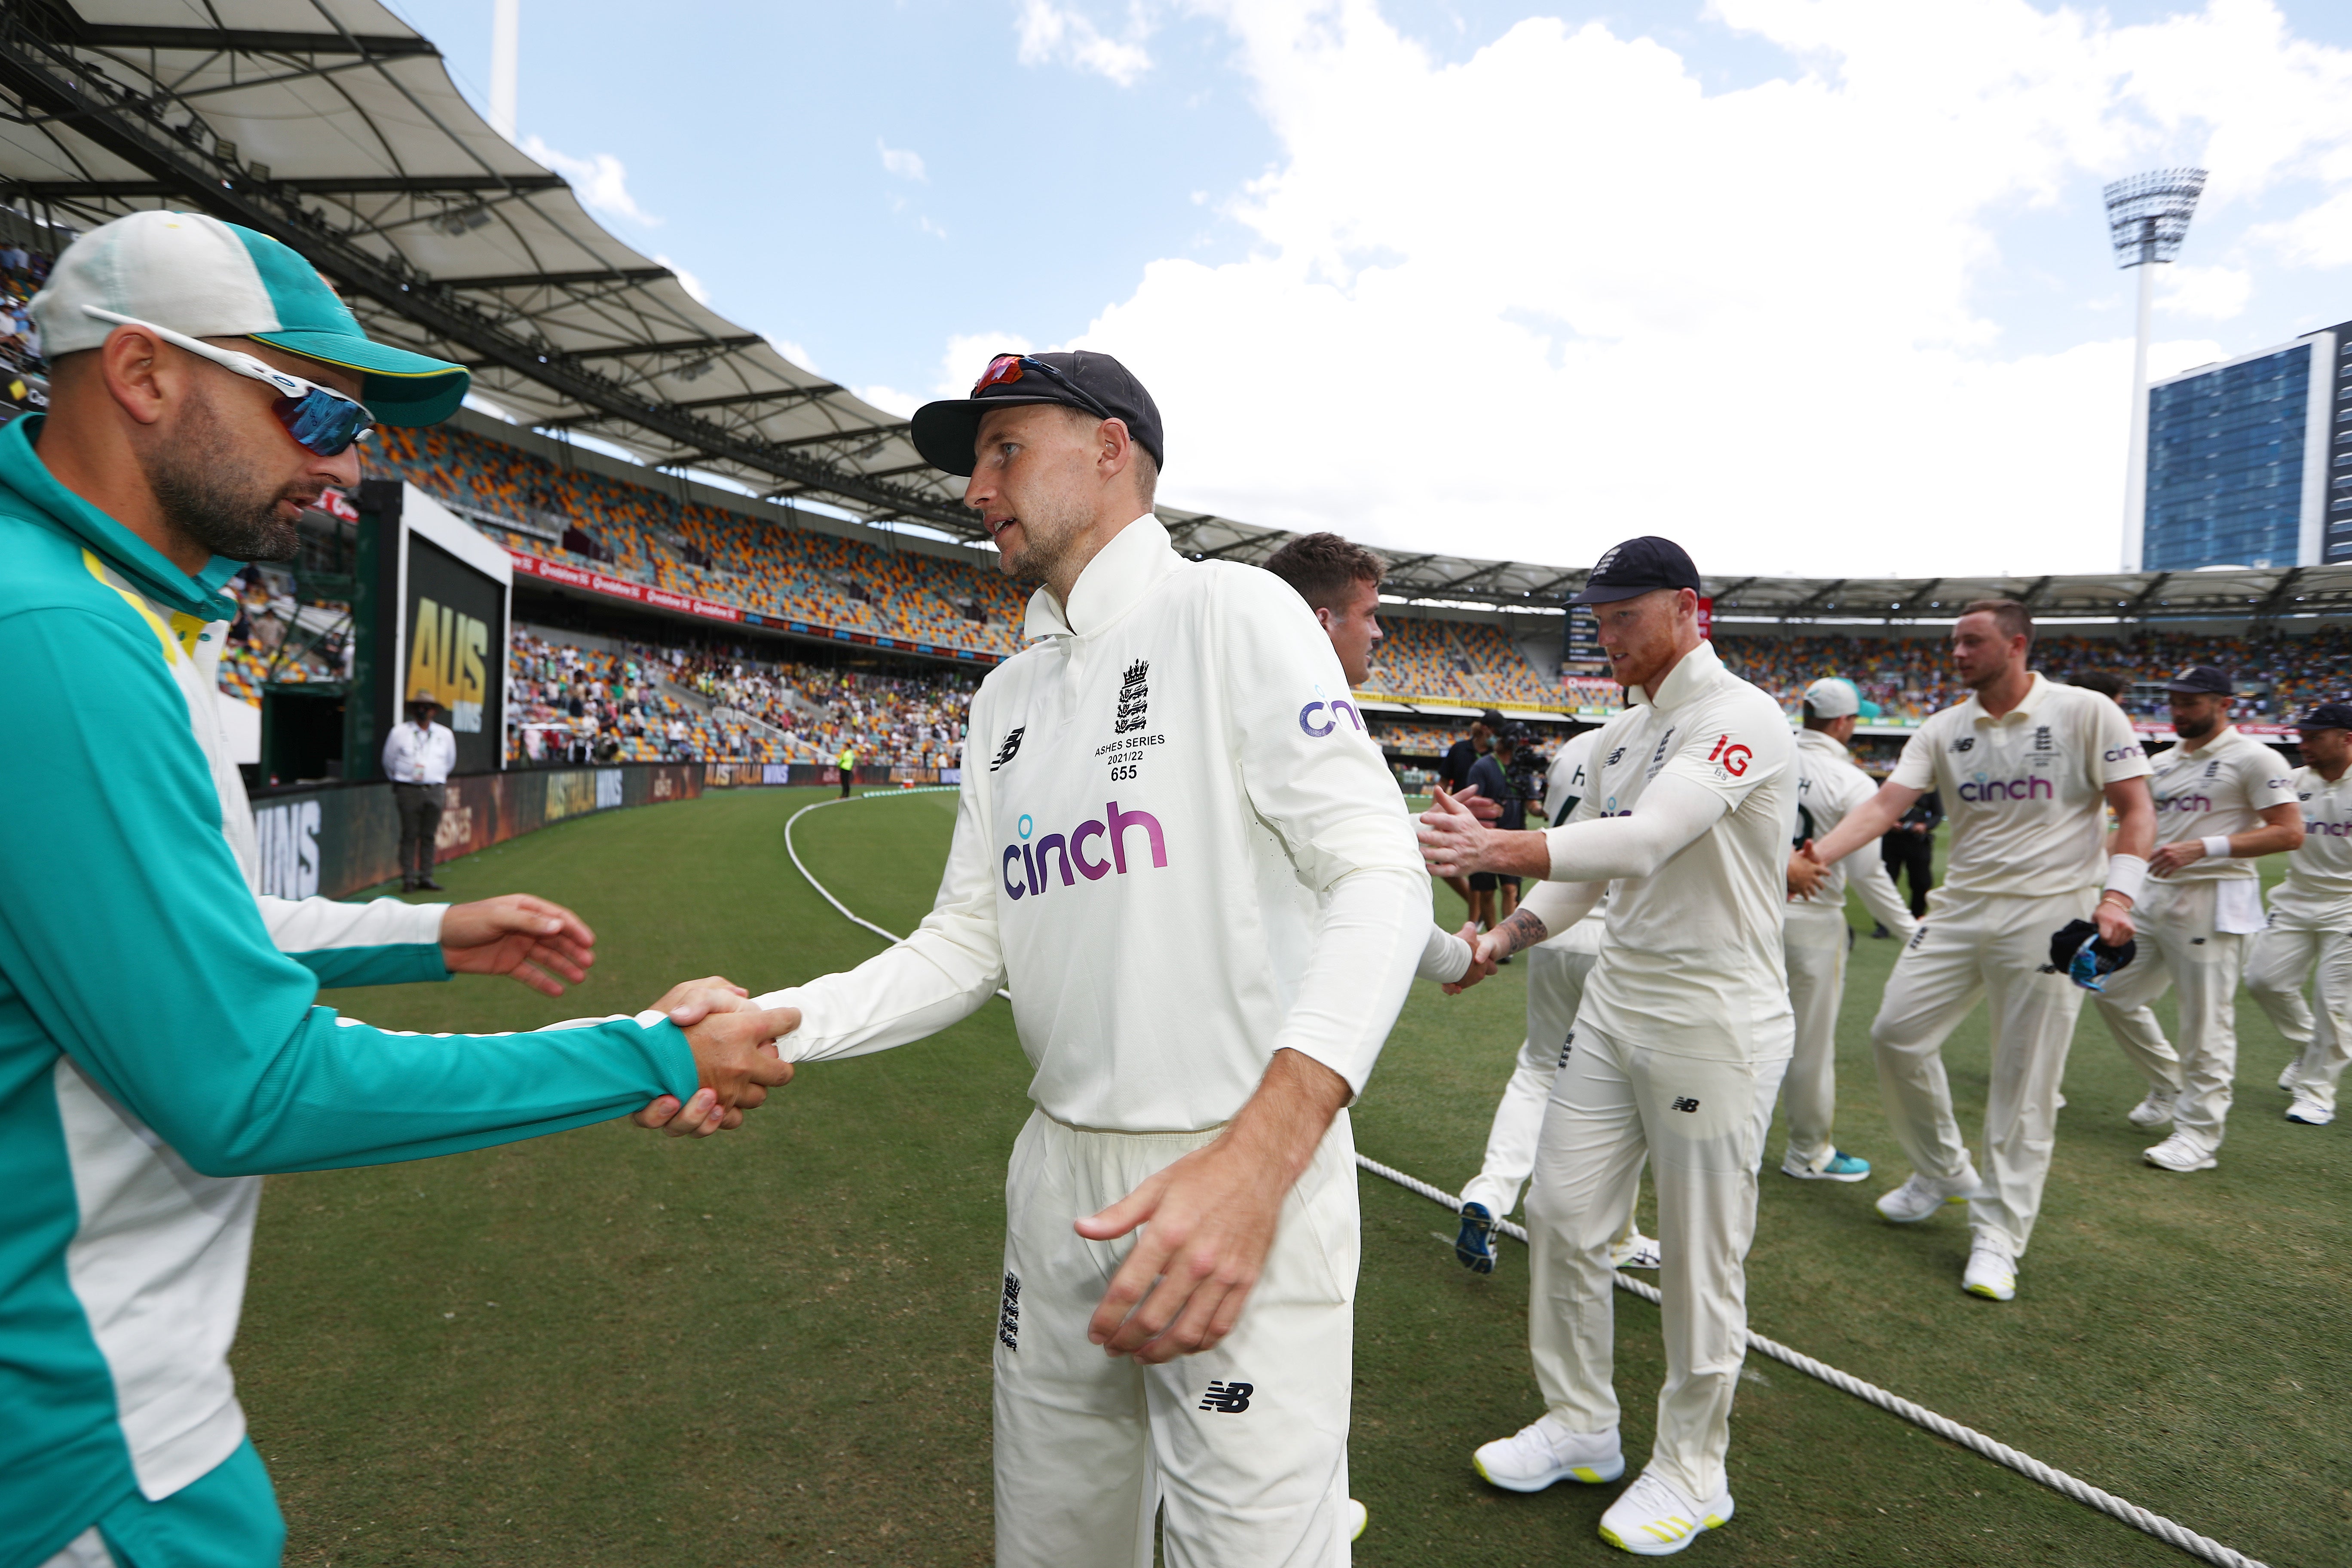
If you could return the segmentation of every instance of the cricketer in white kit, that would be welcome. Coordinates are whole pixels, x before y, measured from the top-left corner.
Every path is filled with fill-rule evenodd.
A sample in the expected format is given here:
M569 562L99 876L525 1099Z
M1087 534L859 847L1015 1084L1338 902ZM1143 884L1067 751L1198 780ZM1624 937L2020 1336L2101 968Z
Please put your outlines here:
M1429 890L1397 787L1353 706L1331 646L1292 589L1253 566L1184 561L1148 508L1160 449L1158 416L1142 386L1108 355L999 355L966 402L929 405L913 421L918 447L940 468L973 475L967 493L1013 574L1034 580L1024 650L989 674L969 707L970 747L951 849L934 909L913 935L856 969L789 989L803 1022L781 1046L793 1062L847 1057L917 1040L971 1013L1008 982L1035 1106L1010 1162L1002 1295L993 1322L996 1560L1005 1565L1150 1563L1155 1520L1166 1563L1333 1566L1348 1560L1347 1454L1359 1219L1346 1103L1361 1089L1409 984L1429 929Z
M1599 956L1606 900L1589 914L1526 950L1528 966L1525 1036L1513 1070L1494 1113L1480 1170L1463 1188L1460 1196L1498 1220L1512 1212L1533 1169L1544 1112L1593 965ZM1555 825L1565 823L1590 786L1590 767L1599 731L1591 729L1562 743L1547 774L1544 811Z
M1809 861L1822 871L1878 839L1929 789L1940 789L1951 826L1946 879L1892 973L1871 1033L1890 1126L1915 1170L1904 1184L1878 1199L1880 1214L1901 1224L1925 1220L1948 1202L1969 1201L1974 1235L1962 1288L1991 1300L2014 1299L2016 1265L2031 1237L2054 1146L2058 1090L2084 992L2063 974L2044 973L2055 932L2087 915L2110 946L2130 940L2153 833L2145 755L2123 710L2094 690L2055 684L2029 668L2032 618L2015 601L1990 600L1966 605L1951 634L1956 673L1974 692L1965 702L1932 715L1908 742L1885 785L1789 867L1793 888ZM1958 1126L1939 1049L1981 995L1990 1001L1992 1059L1983 1131L1990 1179L1980 1179ZM2105 807L2119 818L2111 857L2106 854Z
M2233 689L2224 672L2210 667L2189 667L2167 683L2179 744L2155 757L2149 780L2156 813L2157 847L2149 860L2152 881L2136 913L2137 952L2134 963L2110 976L2094 1002L2112 1036L2137 1064L2176 1064L2170 1085L2156 1081L2132 1121L2157 1126L2169 1114L2175 1131L2144 1153L2148 1164L2181 1173L2213 1168L2232 1096L2236 1064L2235 1001L2248 938L2265 926L2255 857L2294 850L2303 842L2302 810L2284 759L2229 724ZM2166 1040L2151 1005L2168 990L2177 990L2179 1033L2178 1051Z
M2334 1120L2337 1086L2352 1052L2352 702L2318 704L2300 719L2297 731L2306 764L2292 775L2305 832L2302 846L2288 857L2286 874L2270 894L2268 928L2253 939L2246 970L2246 986L2297 1054L2279 1078L2280 1088L2294 1097L2286 1119L2307 1125L2324 1125ZM2307 978L2314 981L2314 997L2307 1003L2301 991Z
M1858 1183L1870 1173L1868 1162L1835 1149L1832 1140L1836 1098L1836 1033L1853 931L1846 919L1846 868L1841 864L1811 894L1792 893L1786 917L1784 953L1795 1024L1794 1050L1780 1092L1789 1129L1781 1172L1792 1177ZM1803 697L1803 727L1796 736L1799 846L1833 831L1849 813L1867 802L1878 787L1853 760L1847 744L1860 718L1878 712L1851 682L1835 677L1814 680ZM1901 942L1908 942L1916 926L1892 878L1867 862L1853 888L1874 920Z
M1667 1376L1659 1395L1654 1444L1646 1468L1601 1516L1602 1539L1641 1555L1672 1553L1733 1514L1726 1467L1732 1399L1745 1349L1744 1259L1753 1235L1759 1163L1793 1032L1781 952L1786 861L1796 823L1794 741L1776 700L1727 671L1696 629L1696 568L1671 541L1643 537L1604 553L1583 590L1630 705L1597 732L1592 784L1566 825L1538 833L1495 833L1444 799L1421 819L1424 857L1438 874L1480 869L1545 878L1513 917L1480 940L1479 959L1528 946L1575 922L1607 891L1610 901L1601 945L1542 1125L1529 1195L1531 1350L1547 1414L1516 1436L1481 1447L1473 1462L1490 1482L1530 1491L1566 1479L1601 1483L1623 1474L1613 1363L1612 1239L1626 1221L1643 1160L1651 1163L1657 1203Z

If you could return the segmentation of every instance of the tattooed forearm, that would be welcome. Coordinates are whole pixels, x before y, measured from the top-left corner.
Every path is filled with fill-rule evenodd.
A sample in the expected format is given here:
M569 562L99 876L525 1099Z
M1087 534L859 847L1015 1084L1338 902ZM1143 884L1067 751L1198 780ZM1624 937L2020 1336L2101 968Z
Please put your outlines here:
M1550 935L1544 921L1523 907L1495 930L1507 941L1507 952L1515 953L1543 942Z

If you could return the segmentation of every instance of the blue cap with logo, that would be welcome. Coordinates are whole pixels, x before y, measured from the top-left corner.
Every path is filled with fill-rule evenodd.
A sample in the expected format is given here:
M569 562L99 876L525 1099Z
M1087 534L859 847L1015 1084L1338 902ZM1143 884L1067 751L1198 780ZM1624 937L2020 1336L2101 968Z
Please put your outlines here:
M2295 721L2297 729L2305 731L2316 729L2332 729L2352 731L2352 702L2337 700L2322 702L2314 705Z

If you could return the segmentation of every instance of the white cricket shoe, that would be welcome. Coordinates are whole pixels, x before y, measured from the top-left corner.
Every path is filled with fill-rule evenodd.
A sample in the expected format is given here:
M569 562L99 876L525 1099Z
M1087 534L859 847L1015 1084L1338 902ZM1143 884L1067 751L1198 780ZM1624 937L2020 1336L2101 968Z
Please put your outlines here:
M2177 1131L2162 1142L2145 1151L2144 1157L2147 1164L2183 1173L2215 1168L2218 1163L2216 1156L2198 1144L2183 1132Z
M2142 1128L2153 1128L2173 1120L2175 1095L2151 1089L2140 1103L2128 1112L2126 1119L2131 1125Z
M1622 1475L1625 1468L1617 1431L1576 1434L1549 1413L1512 1436L1481 1446L1473 1456L1474 1468L1491 1484L1518 1492L1538 1492L1565 1478L1593 1485L1614 1480Z
M1655 1269L1662 1266L1662 1253L1659 1241L1633 1230L1612 1245L1612 1266L1615 1268Z
M1602 1540L1637 1555L1665 1555L1681 1552L1702 1531L1725 1525L1734 1512L1733 1500L1727 1489L1703 1505L1694 1503L1671 1484L1646 1470L1613 1502L1601 1517L1598 1530Z
M1963 1289L1968 1293L2000 1302L2014 1299L2016 1279L2015 1263L2004 1243L1995 1237L1980 1233L1976 1236L1963 1278Z
M1902 1185L1882 1195L1874 1205L1883 1216L1895 1223L1915 1223L1928 1218L1947 1204L1960 1203L1984 1195L1983 1184L1971 1163L1959 1177L1949 1180L1934 1179L1915 1171Z
M2335 1110L2299 1089L2294 1093L2294 1102L2284 1114L2286 1120L2302 1124L2316 1126L2326 1125L2335 1119Z
M1368 1524L1368 1509L1363 1503L1351 1498L1347 1500L1343 1515L1343 1529L1349 1541L1352 1542L1361 1537Z

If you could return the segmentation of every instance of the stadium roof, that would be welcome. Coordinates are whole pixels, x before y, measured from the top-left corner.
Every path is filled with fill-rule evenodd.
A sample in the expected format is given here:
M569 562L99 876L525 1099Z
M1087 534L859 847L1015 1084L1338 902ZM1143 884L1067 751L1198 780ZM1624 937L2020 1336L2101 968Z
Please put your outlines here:
M0 196L82 227L146 206L194 207L272 235L300 250L337 283L373 334L471 365L478 393L533 425L591 432L656 465L715 472L771 496L817 495L875 520L905 517L976 533L957 500L961 487L920 461L899 419L801 367L692 298L674 273L617 241L587 215L564 181L499 136L458 94L435 46L373 0L13 0L0 10Z
M480 394L537 427L590 433L655 466L719 474L772 499L819 498L877 524L908 519L971 542L981 535L954 480L922 463L901 420L807 370L693 299L675 274L607 235L564 184L490 127L457 92L435 46L372 0L8 0L0 22L0 198L79 226L147 206L192 206L271 234L303 252L340 286L373 334L471 364ZM2352 566L2075 577L1806 580L1753 577L1710 580L1718 614L1745 620L1935 619L1974 596L2018 596L2049 617L2237 617L2340 613L2352 605ZM1421 602L1556 612L1584 582L1583 568L1408 552L1393 558L1390 591ZM1159 511L1181 550L1204 558L1261 561L1292 534L1165 507Z

